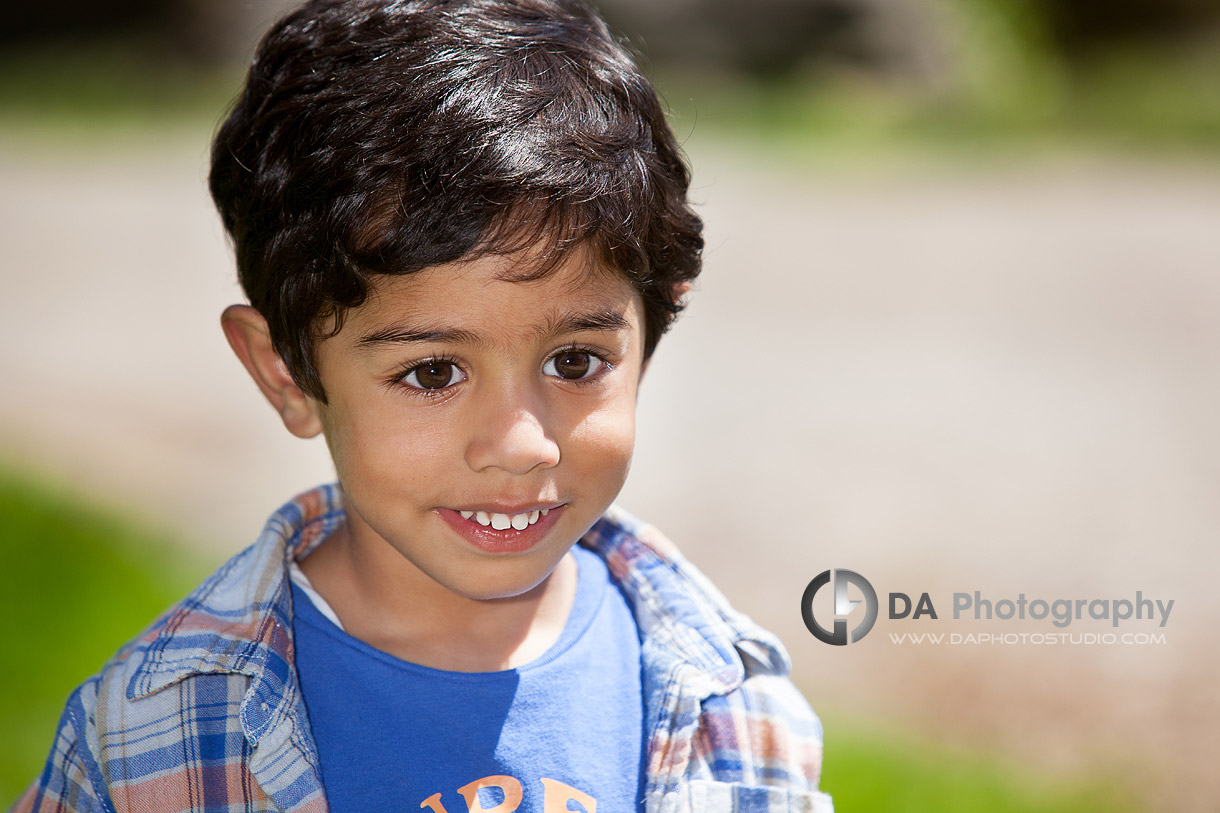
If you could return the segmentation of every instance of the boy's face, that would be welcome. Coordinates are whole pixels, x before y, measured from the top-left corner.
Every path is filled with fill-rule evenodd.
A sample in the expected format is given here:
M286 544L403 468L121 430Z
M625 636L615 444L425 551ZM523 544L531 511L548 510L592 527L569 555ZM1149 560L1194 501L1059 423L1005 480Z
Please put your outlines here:
M422 574L444 590L472 599L517 596L539 585L618 494L626 476L633 447L636 396L643 365L642 301L635 289L618 274L593 269L579 252L549 275L537 281L506 281L522 259L496 256L380 279L365 305L346 313L341 332L316 345L316 362L329 403L309 402L324 433L347 499L349 540L359 549L379 553L369 561L388 561L412 579ZM387 546L402 556L386 559Z

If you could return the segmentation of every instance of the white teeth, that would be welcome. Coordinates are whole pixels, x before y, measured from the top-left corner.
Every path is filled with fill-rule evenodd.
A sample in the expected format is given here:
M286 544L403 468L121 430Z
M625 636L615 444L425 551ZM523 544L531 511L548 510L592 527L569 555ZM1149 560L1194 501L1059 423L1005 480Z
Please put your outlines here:
M460 510L458 513L466 520L472 519L485 527L491 527L497 530L506 530L510 527L517 530L522 530L536 523L542 516L546 516L550 509L540 509L513 515L502 513L492 513L481 511Z

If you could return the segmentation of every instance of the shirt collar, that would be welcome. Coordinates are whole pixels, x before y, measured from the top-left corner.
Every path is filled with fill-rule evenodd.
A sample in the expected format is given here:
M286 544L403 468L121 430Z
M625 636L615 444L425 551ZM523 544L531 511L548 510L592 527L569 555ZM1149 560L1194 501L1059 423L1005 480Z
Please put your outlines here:
M289 711L294 693L291 596L286 567L291 560L302 558L315 548L344 520L341 493L337 485L326 485L302 494L282 507L268 520L258 541L234 557L150 629L141 665L135 670L126 690L132 700L157 692L194 674L233 673L249 676L253 682L242 704L242 721L248 735L255 741Z
M613 505L581 542L604 555L613 577L622 585L633 605L642 640L672 669L685 669L700 695L725 694L741 686L747 669L785 676L790 670L790 660L777 638L734 609L705 576L688 563L676 547L655 528L640 521Z

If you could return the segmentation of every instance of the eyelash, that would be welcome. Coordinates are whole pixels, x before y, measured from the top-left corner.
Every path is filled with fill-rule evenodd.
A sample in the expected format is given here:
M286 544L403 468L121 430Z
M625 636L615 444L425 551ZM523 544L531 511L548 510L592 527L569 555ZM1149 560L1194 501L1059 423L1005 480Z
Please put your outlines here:
M406 383L405 379L413 372L431 365L450 364L464 376L466 375L458 360L452 356L443 354L411 362L400 369L386 382L388 386L406 390L415 396L432 399L446 396L452 388L453 384L438 388L417 387ZM584 345L573 344L558 349L546 358L544 366L567 353L587 354L601 365L592 375L578 379L556 378L570 384L585 385L594 383L615 367L602 352Z

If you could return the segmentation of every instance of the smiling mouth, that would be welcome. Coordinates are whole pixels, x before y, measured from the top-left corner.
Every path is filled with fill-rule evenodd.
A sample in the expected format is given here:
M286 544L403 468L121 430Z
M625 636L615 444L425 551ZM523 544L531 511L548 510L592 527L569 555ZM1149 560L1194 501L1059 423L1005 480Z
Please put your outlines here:
M439 509L438 513L451 529L469 544L485 552L494 554L521 553L532 549L549 538L567 503L513 513L478 510Z
M463 510L458 512L463 519L473 521L484 527L489 527L495 530L507 530L511 528L518 530L523 530L537 523L540 518L548 515L550 508L514 514L492 513L481 511L471 511Z

